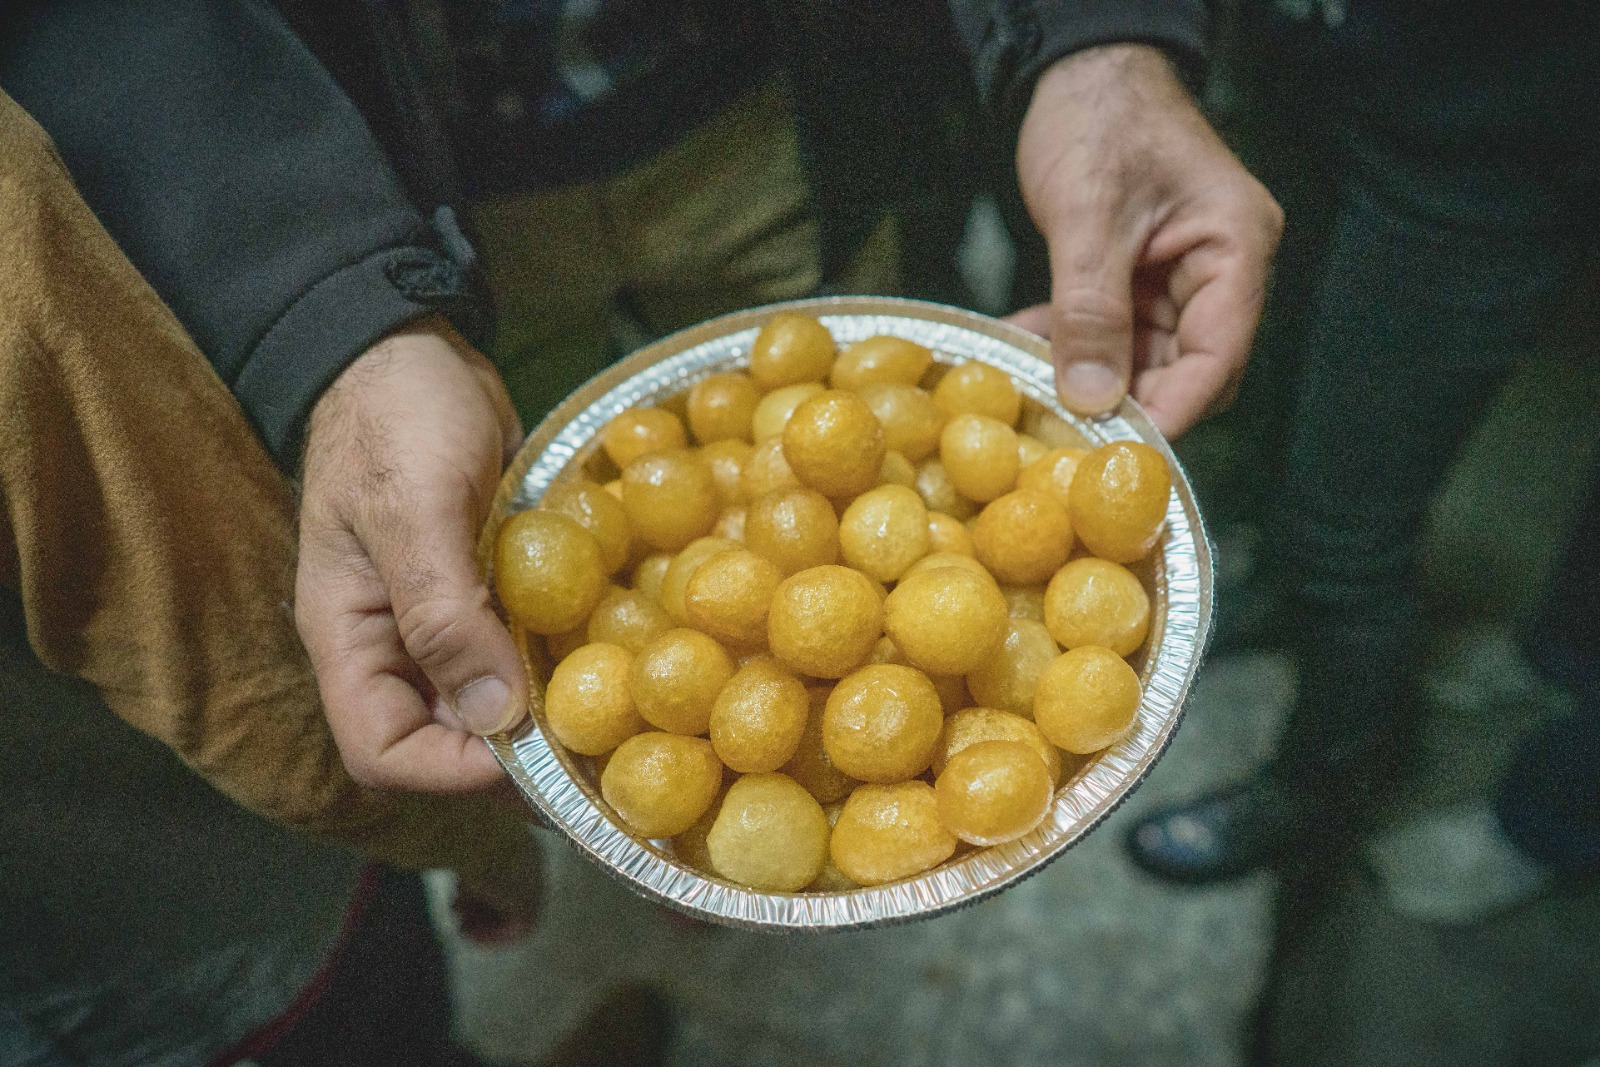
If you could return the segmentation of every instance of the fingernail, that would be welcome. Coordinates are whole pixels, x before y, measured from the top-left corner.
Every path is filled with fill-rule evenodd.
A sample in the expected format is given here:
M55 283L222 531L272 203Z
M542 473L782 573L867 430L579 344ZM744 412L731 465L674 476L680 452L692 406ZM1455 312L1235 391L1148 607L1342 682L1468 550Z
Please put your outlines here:
M1079 362L1067 366L1060 374L1059 385L1063 400L1076 414L1095 415L1107 412L1116 406L1124 396L1124 387L1117 375L1105 365L1091 362Z
M520 709L512 707L510 690L506 684L495 676L485 676L467 684L458 692L455 703L456 712L469 730L481 735L497 733L509 727L520 715Z

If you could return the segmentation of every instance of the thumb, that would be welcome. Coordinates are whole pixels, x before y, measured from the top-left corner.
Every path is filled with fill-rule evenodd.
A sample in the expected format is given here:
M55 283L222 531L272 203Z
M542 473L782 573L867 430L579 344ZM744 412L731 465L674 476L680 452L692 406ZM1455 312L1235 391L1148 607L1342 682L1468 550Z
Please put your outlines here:
M1051 233L1048 243L1052 275L1050 338L1058 392L1064 405L1080 416L1097 416L1113 410L1127 393L1132 372L1134 316L1132 294L1136 253L1126 234L1116 233L1112 216L1088 209Z
M523 662L508 631L490 606L490 595L478 573L474 552L475 535L467 519L473 509L465 508L416 509L402 524L389 523L363 540L390 595L395 622L406 652L467 729L482 736L502 731L515 724L527 710L527 684Z

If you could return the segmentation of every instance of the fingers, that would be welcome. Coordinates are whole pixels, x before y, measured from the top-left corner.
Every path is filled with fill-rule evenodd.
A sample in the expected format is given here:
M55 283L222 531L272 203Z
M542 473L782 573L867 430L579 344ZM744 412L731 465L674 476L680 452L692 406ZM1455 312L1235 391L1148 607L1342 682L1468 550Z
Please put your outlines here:
M327 718L345 766L356 781L368 787L450 793L479 791L503 779L503 772L485 744L475 736L437 724L420 684L425 685L404 651L381 579L349 533L322 532L303 538L297 583L296 620L316 672Z
M1006 317L1002 320L1043 338L1049 339L1051 331L1051 308L1049 304L1038 304L1020 310Z
M1223 409L1231 399L1236 388L1237 369L1207 353L1196 353L1163 367L1156 367L1140 374L1134 394L1150 419L1167 439L1176 439L1193 427L1200 419Z
M505 731L525 714L527 706L526 678L522 660L505 626L491 608L488 590L479 576L474 554L483 510L459 482L436 481L387 498L357 522L356 531L390 597L396 631L406 653L467 729L482 735Z
M297 578L297 619L324 694L327 715L350 773L368 785L438 791L480 790L502 779L501 770L478 735L505 730L526 712L527 686L521 657L493 611L475 564L476 539L498 480L503 455L521 438L516 416L491 366L441 321L426 320L390 334L350 365L319 400L310 420L301 506L301 556Z
M1178 438L1202 418L1224 407L1235 392L1247 362L1265 296L1266 278L1274 243L1266 242L1262 248L1238 247L1224 251L1208 245L1191 250L1172 275L1172 295L1180 310L1173 336L1176 358L1171 365L1142 375L1135 395L1167 437Z
M1065 407L1086 418L1104 414L1115 408L1126 394L1132 373L1134 332L1133 281L1137 246L1115 203L1086 206L1048 236L1052 284L1050 338L1058 392Z

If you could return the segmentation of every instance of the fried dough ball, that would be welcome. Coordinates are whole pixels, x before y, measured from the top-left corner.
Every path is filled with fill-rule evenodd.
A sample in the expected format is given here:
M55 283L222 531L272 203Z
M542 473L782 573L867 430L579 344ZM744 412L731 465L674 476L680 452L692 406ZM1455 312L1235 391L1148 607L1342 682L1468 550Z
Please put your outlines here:
M742 505L725 509L719 517L712 531L712 536L740 543L744 540L748 509Z
M546 491L540 503L540 508L565 515L590 532L599 546L607 574L615 573L628 561L632 531L622 502L594 483L580 478L556 480Z
M1009 614L1014 618L1028 619L1043 623L1045 619L1044 606L1045 586L1041 585L1018 586L1014 585L1002 585L1001 590L1007 601Z
M802 787L782 773L745 774L730 787L706 842L714 871L730 881L762 891L793 892L804 888L821 874L827 860L830 835L829 821L820 804Z
M954 853L958 840L940 823L935 790L925 782L910 781L885 785L866 784L857 788L845 803L834 826L830 847L831 859L840 872L859 885L878 885L919 874L940 864Z
M806 315L784 312L774 315L760 330L752 345L749 358L750 374L764 389L772 390L794 383L824 381L829 375L835 359L835 344L830 333L817 319Z
M927 675L933 686L933 692L939 694L939 705L946 715L952 715L971 704L971 694L966 691L966 680L958 675ZM877 664L893 664L899 667L910 667L910 663L891 637L880 637L867 656L866 666Z
M647 644L634 659L629 677L634 704L645 721L658 729L674 734L697 735L707 732L713 705L718 695L734 673L733 662L721 645L705 634L688 628L676 628L663 633Z
M945 421L927 392L912 385L876 384L861 388L857 394L883 425L886 448L899 452L914 464L929 456L938 446L940 431Z
M964 679L959 676L927 675L939 698L942 710L947 716L973 704ZM876 643L866 662L867 665L880 664L911 665L890 637L885 636Z
M636 709L628 682L634 657L621 646L605 643L584 645L572 652L555 667L545 691L545 716L552 734L563 746L577 753L594 756L608 752L627 739L647 728Z
M591 615L586 630L587 641L619 645L634 655L656 637L672 628L673 621L656 601L642 592L614 587L603 596Z
M601 446L618 469L622 469L639 457L651 452L682 450L688 446L687 436L682 421L673 413L661 408L641 407L627 410L613 418L601 432Z
M809 711L804 730L794 756L780 769L805 788L823 804L829 804L844 798L858 783L836 767L823 746L823 719L826 702L831 692L829 687L817 686L807 688Z
M698 567L715 554L740 547L739 542L719 537L703 537L692 542L672 558L661 581L658 599L667 615L679 626L689 625L689 619L686 598L688 584Z
M913 341L890 335L876 335L851 344L840 353L833 367L830 380L833 388L857 391L867 386L880 383L914 386L933 363L932 351Z
M963 749L979 741L1004 740L1020 742L1029 746L1044 764L1053 785L1059 783L1063 764L1060 750L1048 740L1031 718L1031 707L1028 718L992 707L968 707L946 717L931 767L936 776L941 774L950 758Z
M1086 754L1104 749L1126 734L1134 721L1143 694L1136 672L1114 650L1089 644L1069 650L1056 659L1041 677L1035 698L1034 720L1049 741L1071 753Z
M879 483L899 485L914 489L916 477L915 467L900 452L888 451L885 455L879 474Z
M634 571L633 585L636 590L660 604L662 596L662 583L675 556L668 553L658 553L648 556L638 564Z
M840 551L839 525L833 506L819 492L799 486L775 490L755 500L748 508L745 529L745 545L770 560L786 575L836 562Z
M742 440L729 438L712 442L700 449L700 456L710 467L720 500L724 508L748 503L749 498L746 489L744 473L755 451L750 444Z
M713 705L709 726L710 739L718 756L727 767L742 774L777 771L796 757L809 718L809 697L801 680L768 657L758 657L741 666L721 691Z
M605 483L603 487L605 491L609 493L613 496L620 502L622 498L621 481L619 477Z
M960 676L929 675L939 696L942 710L946 717L968 707L973 706L974 702L966 685L965 679Z
M1085 645L1102 645L1122 656L1130 655L1142 645L1148 633L1150 618L1149 596L1135 575L1120 564L1085 556L1069 562L1051 580L1046 588L1044 605L1046 626L1059 645L1068 650Z
M940 458L952 484L962 495L979 502L991 501L1011 490L1015 484L1019 465L1015 432L1003 422L983 415L967 413L955 416L945 426L940 437Z
M783 581L775 592L769 614L768 637L770 649L780 663L802 674L820 678L840 678L862 663L883 631L883 602L872 582L861 573L844 567L829 565L801 570Z
M828 698L823 715L823 746L835 766L850 776L865 782L890 783L909 779L930 766L942 724L942 707L931 679L915 668L891 664L876 664L860 668L840 681Z
M504 522L497 536L494 576L499 599L512 619L525 629L543 635L563 633L582 626L606 587L606 572L600 547L594 536L568 516L539 508L513 514Z
M1069 510L1074 528L1085 545L1099 557L1120 563L1130 563L1147 556L1159 538L1171 490L1171 472L1164 458L1153 448L1142 443L1118 441L1099 446L1081 460L1069 489Z
M719 639L744 648L765 644L768 612L773 594L783 577L775 565L755 552L740 548L722 551L710 557L694 570L685 588L684 599L687 615L691 625Z
M967 686L979 704L1008 711L1031 719L1034 694L1039 678L1061 651L1043 623L1014 617L1009 619L1006 634L998 649L966 677Z
M928 513L920 497L911 489L897 485L884 485L861 494L846 508L839 524L839 537L842 555L849 565L882 582L895 581L915 562L927 553L929 545Z
M806 400L797 407L783 430L784 455L799 481L832 499L847 500L876 486L886 451L884 429L869 407L855 394L839 390L828 390Z
M1073 545L1073 532L1065 509L1053 496L1029 490L1014 490L992 501L980 512L972 532L972 540L976 557L1001 583L1030 584L1047 582L1068 559Z
M1007 615L1006 604L995 583L961 567L950 566L923 571L903 579L889 595L885 607L886 631L913 665L936 675L965 675L987 660L1000 645L1006 633Z
M964 521L976 514L976 505L957 490L944 465L937 457L931 457L918 466L915 487L929 511L945 514L959 522Z
M1047 493L1070 510L1069 499L1070 487L1076 471L1083 458L1088 455L1088 450L1080 448L1058 448L1050 450L1037 460L1023 466L1018 476L1018 488Z
M972 538L962 523L948 515L936 512L928 512L929 552L973 556L974 552Z
M1009 375L998 369L977 361L967 361L953 367L939 382L932 396L938 409L950 418L969 413L981 415L1000 421L1008 427L1014 427L1020 417L1021 398Z
M821 873L806 889L810 892L845 892L860 888L858 884L844 875L834 864L830 855ZM843 807L842 801L823 804L824 813L827 817L830 829L836 824Z
M711 531L720 509L720 500L710 466L701 458L686 451L648 453L630 462L623 470L623 502L631 528L641 541L657 550L675 551Z
M751 440L753 414L763 392L748 374L740 372L727 372L713 375L692 386L687 399L687 414L689 427L698 443L705 444L730 439Z
M755 447L743 470L742 479L742 489L747 501L752 502L778 489L800 487L800 481L794 474L783 454L781 434L767 439Z
M585 627L578 628L559 634L546 635L544 641L551 663L558 663L578 648L589 643ZM608 594L601 594L603 599Z
M712 804L721 788L723 769L709 742L699 738L660 732L644 732L628 738L617 747L600 776L601 794L633 832L650 839L673 837L690 828Z
M806 382L776 389L762 398L753 415L752 428L754 442L758 444L771 438L781 436L797 407L807 400L825 391L823 386L816 382Z
M1019 472L1024 470L1042 457L1048 452L1048 448L1045 444L1029 434L1018 433Z
M1044 764L1027 744L1006 740L979 741L954 754L934 784L940 821L959 839L978 846L991 846L1024 837L1041 823L1048 812L1052 798L1052 784Z
M707 844L707 840L728 790L724 786L703 814L689 827L672 838L672 853L680 862L694 870L710 872L714 870ZM603 773L603 767L597 771L597 777Z
M995 579L973 555L954 552L935 552L924 556L911 566L901 577L901 582L915 575L939 568L950 567L966 570L993 583Z

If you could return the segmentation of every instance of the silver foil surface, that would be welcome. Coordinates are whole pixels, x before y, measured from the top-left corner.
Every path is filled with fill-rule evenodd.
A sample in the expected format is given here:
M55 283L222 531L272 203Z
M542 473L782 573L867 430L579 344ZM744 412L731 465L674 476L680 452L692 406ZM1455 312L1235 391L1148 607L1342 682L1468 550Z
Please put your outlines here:
M494 534L507 514L534 506L557 475L594 455L600 430L623 409L664 401L713 373L742 367L759 327L777 310L794 310L818 316L841 346L880 333L901 336L930 347L942 364L976 358L1008 372L1025 398L1023 428L1052 446L1125 439L1145 441L1165 455L1175 476L1163 538L1150 559L1134 568L1152 592L1151 633L1144 649L1132 658L1145 692L1133 728L1122 739L1066 775L1045 821L1032 834L1009 844L959 853L939 868L900 882L836 893L771 893L754 891L689 868L673 858L669 844L636 838L614 817L590 780L587 760L551 743L543 729L542 687L549 671L537 638L524 640L532 684L531 716L509 732L488 739L491 748L542 821L598 865L645 896L701 919L743 928L776 931L860 929L927 918L986 899L1037 872L1094 829L1148 774L1174 736L1205 647L1212 618L1212 553L1187 477L1163 438L1131 398L1112 416L1090 422L1071 415L1057 403L1047 343L1013 326L972 312L925 302L871 297L825 297L742 311L687 329L646 347L585 384L539 424L504 475L479 550L487 570Z

